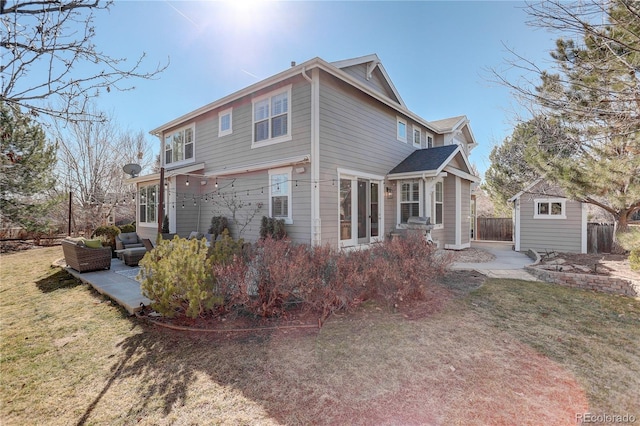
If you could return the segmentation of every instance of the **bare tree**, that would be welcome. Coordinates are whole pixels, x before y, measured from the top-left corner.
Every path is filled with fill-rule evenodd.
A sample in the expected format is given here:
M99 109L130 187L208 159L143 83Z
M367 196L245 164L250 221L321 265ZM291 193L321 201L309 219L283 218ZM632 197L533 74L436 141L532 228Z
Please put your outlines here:
M73 194L75 229L89 231L103 223L105 218L117 212L120 217L125 216L135 219L135 203L132 198L136 187L124 182L127 177L122 170L123 165L129 163L137 163L147 170L151 168L153 161L153 156L150 145L142 131L138 133L118 131L115 122L108 115L92 109L90 115L103 115L107 120L94 122L81 119L64 126L58 121L54 122L51 128L58 145L58 167L56 171L58 178L59 186L63 186Z
M576 1L553 0L527 4L530 25L560 32L561 36L556 42L555 50L551 52L552 66L547 70L521 56L515 55L510 64L534 76L535 82L530 80L511 81L497 72L493 73L500 82L510 87L525 107L529 107L533 116L539 118L533 121L539 145L556 146L556 150L537 149L528 155L527 162L539 173L560 186L570 197L601 207L613 216L620 231L625 231L630 217L640 209L640 2L629 0L584 0Z
M145 53L132 63L127 63L127 58L114 58L104 53L93 44L95 29L93 25L94 11L108 10L113 1L87 0L47 1L33 0L14 1L0 0L0 20L2 37L0 43L2 50L0 101L34 115L45 115L66 120L105 120L104 115L93 116L88 112L89 101L98 96L102 90L130 90L134 88L126 83L133 78L152 79L169 65L159 65L150 71L142 70ZM80 65L89 70L84 75L77 72Z

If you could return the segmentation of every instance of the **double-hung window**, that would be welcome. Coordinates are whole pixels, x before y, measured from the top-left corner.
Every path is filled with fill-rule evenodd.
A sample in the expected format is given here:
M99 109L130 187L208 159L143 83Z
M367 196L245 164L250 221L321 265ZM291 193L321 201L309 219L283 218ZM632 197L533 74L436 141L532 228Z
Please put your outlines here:
M269 210L271 218L284 219L287 224L292 224L291 203L291 167L286 168L270 170L269 173L270 193L269 202Z
M566 199L560 198L550 198L548 199L534 199L535 206L534 217L536 219L566 219Z
M421 132L420 128L416 127L414 127L413 130L413 143L414 147L419 148L421 148Z
M290 130L291 124L290 97L291 99L291 85L283 90L277 91L260 97L253 101L253 146L261 146L284 141L292 139Z
M219 129L218 136L221 137L232 133L232 108L219 112Z
M443 225L443 200L444 196L443 187L443 183L444 182L440 181L435 183L434 191L433 204L433 224L438 225Z
M168 164L193 161L194 157L194 131L193 126L190 126L165 135L165 164Z
M400 198L400 223L407 223L409 217L416 216L420 216L420 181L407 181L401 183L400 187L401 191Z
M139 190L139 223L157 223L158 194L158 185L141 186Z
M426 138L426 148L432 148L433 146L433 137L431 135L427 135Z

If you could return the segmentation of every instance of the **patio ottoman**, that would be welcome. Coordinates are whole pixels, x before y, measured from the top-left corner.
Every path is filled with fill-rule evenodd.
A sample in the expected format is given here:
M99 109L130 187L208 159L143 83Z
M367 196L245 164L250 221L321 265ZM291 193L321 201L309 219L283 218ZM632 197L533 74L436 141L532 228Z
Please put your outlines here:
M137 266L139 261L143 258L147 250L145 247L138 247L136 248L132 248L123 250L120 254L125 265L130 266Z

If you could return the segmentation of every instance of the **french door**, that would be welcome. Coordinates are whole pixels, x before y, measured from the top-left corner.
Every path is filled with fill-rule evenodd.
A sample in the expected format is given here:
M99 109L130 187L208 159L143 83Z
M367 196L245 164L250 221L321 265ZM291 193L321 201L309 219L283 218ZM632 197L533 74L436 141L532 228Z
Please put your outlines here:
M382 186L381 181L356 177L342 176L340 180L340 242L342 246L352 246L360 244L367 244L380 240L382 233L382 196L381 192Z

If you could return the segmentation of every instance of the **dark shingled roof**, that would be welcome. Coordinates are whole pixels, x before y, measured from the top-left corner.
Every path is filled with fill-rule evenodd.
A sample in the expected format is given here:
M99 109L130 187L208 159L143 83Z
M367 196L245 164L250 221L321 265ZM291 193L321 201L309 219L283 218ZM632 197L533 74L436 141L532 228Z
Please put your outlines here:
M417 150L412 153L393 169L388 174L394 174L438 170L449 157L458 147L458 145L447 145L445 146Z

